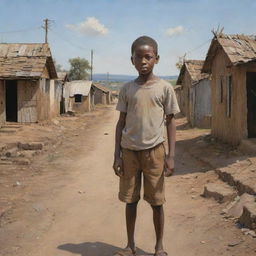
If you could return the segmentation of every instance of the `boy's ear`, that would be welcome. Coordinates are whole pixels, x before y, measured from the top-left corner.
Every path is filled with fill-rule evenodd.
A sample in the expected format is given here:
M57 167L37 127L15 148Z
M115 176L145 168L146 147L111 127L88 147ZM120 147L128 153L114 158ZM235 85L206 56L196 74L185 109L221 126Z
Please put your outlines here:
M156 61L156 63L157 65L160 59L160 56L158 55L157 54Z
M134 66L134 64L133 55L132 57L131 55L131 61Z

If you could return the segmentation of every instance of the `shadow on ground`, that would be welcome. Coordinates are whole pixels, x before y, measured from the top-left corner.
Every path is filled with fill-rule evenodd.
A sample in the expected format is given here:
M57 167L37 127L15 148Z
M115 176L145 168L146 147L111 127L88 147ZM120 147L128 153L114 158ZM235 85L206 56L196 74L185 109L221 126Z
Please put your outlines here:
M117 251L123 249L112 245L100 242L83 242L85 243L75 244L69 243L58 246L58 249L68 251L72 253L73 254L77 254L81 256L110 256L114 255ZM152 254L148 253L140 249L137 249L137 253L136 255L140 256L145 255L149 256L154 254Z

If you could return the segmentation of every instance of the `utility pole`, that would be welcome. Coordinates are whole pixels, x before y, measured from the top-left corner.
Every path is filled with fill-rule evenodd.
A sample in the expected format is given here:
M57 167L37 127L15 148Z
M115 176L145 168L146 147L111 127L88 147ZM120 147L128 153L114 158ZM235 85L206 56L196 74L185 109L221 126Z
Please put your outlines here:
M93 79L93 50L91 50L91 82Z
M107 72L107 85L109 85L109 72Z
M44 23L45 23L43 27L44 30L45 28L45 43L48 43L48 33L49 23L49 19L45 18L47 19L44 19Z

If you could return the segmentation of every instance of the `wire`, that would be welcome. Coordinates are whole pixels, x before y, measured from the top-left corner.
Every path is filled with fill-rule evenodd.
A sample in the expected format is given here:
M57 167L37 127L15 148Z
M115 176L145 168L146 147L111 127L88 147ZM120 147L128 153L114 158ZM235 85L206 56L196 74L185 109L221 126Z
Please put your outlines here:
M16 33L30 31L40 29L43 27L35 27L33 28L29 28L20 30L6 31L0 31L0 35L1 34Z
M208 40L204 42L198 46L191 50L185 53L185 55L189 54L199 49L205 45L206 44L210 42L211 40L212 39L208 39Z
M53 31L50 27L50 30L54 33L52 34L56 35L61 39L68 43L74 47L78 48L85 51L87 51L89 50L77 44L75 44L71 41L63 37L58 33L55 32L57 31Z

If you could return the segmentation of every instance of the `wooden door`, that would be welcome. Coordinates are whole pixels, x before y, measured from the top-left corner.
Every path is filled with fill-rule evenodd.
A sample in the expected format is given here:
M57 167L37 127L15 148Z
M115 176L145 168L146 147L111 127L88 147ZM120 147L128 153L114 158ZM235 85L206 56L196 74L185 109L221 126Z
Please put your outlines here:
M37 93L39 86L37 81L33 81L25 80L23 81L19 81L18 86L18 122L27 123L31 123L36 122L38 121L37 108Z

